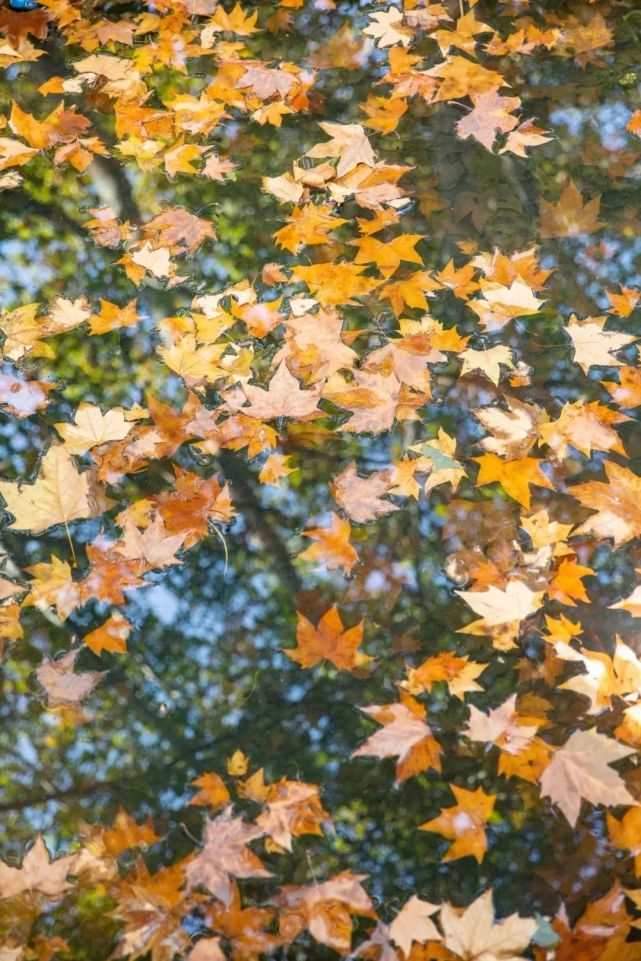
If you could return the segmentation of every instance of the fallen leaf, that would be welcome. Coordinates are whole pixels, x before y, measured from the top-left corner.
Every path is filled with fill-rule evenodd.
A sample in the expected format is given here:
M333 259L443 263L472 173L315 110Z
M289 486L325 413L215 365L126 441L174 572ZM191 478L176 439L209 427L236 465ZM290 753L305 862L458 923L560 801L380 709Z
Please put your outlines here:
M308 668L325 659L329 660L340 670L351 671L368 663L372 659L358 650L363 640L363 620L350 629L345 630L337 608L334 606L323 615L316 628L302 613L297 612L297 626L296 637L298 646L293 649L285 649L285 653L304 668Z
M579 816L582 798L594 805L601 804L605 806L633 805L637 803L627 789L619 774L608 765L631 755L634 750L594 730L580 731L575 730L562 747L557 750L540 778L542 796L547 797L559 807L571 825L575 825Z
M273 876L263 865L258 856L246 846L251 841L263 836L264 832L259 828L249 824L241 818L233 816L231 808L228 808L216 818L205 822L204 841L202 851L185 866L185 874L189 887L203 886L213 895L228 906L232 893L231 875L238 878L264 878Z
M457 957L464 958L468 961L521 961L521 952L526 950L538 926L537 920L521 918L518 914L513 914L501 921L495 921L492 894L492 890L488 890L463 911L446 904L441 908L440 921L444 936L444 943Z
M0 899L12 898L27 892L35 892L52 899L59 899L73 886L66 878L72 870L77 859L77 854L68 855L52 860L43 840L42 835L38 834L33 844L23 858L21 868L15 868L0 860Z
M90 671L76 673L74 669L79 649L70 651L62 657L43 661L36 671L37 680L45 690L50 708L60 705L69 704L74 705L78 704L90 694L107 672Z
M66 525L74 520L95 517L102 513L108 505L102 497L88 472L78 473L72 458L63 447L52 445L41 459L35 481L30 484L4 481L0 482L0 493L4 499L8 510L15 518L10 527L35 533L41 533L58 524Z

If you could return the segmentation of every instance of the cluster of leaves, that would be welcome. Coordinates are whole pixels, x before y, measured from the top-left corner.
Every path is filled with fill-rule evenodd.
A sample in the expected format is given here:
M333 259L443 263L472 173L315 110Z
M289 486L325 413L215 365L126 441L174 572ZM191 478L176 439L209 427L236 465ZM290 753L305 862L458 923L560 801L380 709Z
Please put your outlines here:
M242 623L255 638L255 672L241 632L236 656L251 686L226 678L228 733L241 744L243 703L284 664L292 690L324 683L330 723L342 675L353 680L341 744L349 759L318 753L315 784L276 745L289 719L270 703L256 769L240 749L230 754L224 778L201 742L163 726L181 761L197 755L198 776L170 789L144 821L122 806L110 820L70 818L60 836L43 839L58 814L27 817L16 836L29 842L0 861L0 956L7 961L93 957L252 961L262 956L325 957L327 951L379 961L506 961L521 958L641 958L641 780L641 668L634 624L640 613L641 476L635 466L634 412L641 404L635 325L641 290L628 254L618 283L603 283L619 237L634 238L639 224L616 188L637 161L641 119L631 94L617 141L587 145L583 163L604 169L602 189L572 176L564 150L561 108L540 127L532 101L561 98L560 84L540 80L557 67L568 78L613 70L623 90L633 2L557 6L537 2L357 4L299 0L241 6L215 0L163 0L145 7L44 0L32 13L0 9L0 64L6 71L0 126L0 186L8 217L52 215L54 227L15 235L43 266L43 277L30 280L24 249L13 254L1 331L0 401L13 449L0 488L5 514L0 620L18 754L26 745L20 718L35 716L44 732L36 758L55 748L54 783L22 797L9 782L6 811L27 811L110 786L85 782L94 736L104 738L104 767L123 746L107 728L143 702L131 683L142 598L185 571L224 582L230 568L254 599L278 593L278 641L272 645L270 615ZM389 795L413 783L404 858L428 835L434 875L425 886L408 860L393 901L376 904L367 874L401 855L388 843L357 859L359 793ZM450 143L452 170L479 168L477 192L460 190L448 207L448 163L425 172L416 147L416 129ZM522 243L505 190L527 197L530 176L543 185ZM338 758L353 771L352 802L328 814ZM517 862L524 881L517 912L508 891L495 918L492 888L510 884L506 865ZM277 226L255 216L235 234L243 192L252 190ZM170 700L195 697L177 650ZM335 74L359 74L367 96L338 97ZM120 706L101 722L99 695L111 683ZM415 557L429 549L437 554L430 583ZM448 616L434 636L436 596L444 593ZM245 572L246 554L257 540L262 568ZM316 871L309 836L327 845ZM204 674L208 654L195 650L188 661ZM143 662L137 684L156 682L155 670ZM221 616L243 622L244 612L230 601ZM442 256L451 222L457 239L451 256ZM502 172L484 191L482 170ZM65 782L64 758L81 776Z

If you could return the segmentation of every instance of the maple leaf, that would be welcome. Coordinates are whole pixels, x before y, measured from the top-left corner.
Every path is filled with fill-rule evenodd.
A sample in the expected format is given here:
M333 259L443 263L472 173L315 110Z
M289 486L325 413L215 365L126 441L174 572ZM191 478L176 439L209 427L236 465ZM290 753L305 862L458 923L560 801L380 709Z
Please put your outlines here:
M526 152L527 148L541 145L550 142L553 138L547 134L547 132L536 126L531 120L527 120L509 133L505 142L504 146L499 149L498 154L511 153L524 159L528 156Z
M54 605L61 620L65 620L80 602L80 591L77 583L73 581L71 566L66 562L62 561L52 554L50 562L43 562L24 569L34 579L28 584L30 592L23 606Z
M4 481L0 482L0 493L4 499L8 510L15 518L10 526L15 529L41 533L58 524L67 524L74 520L99 516L109 505L94 483L89 472L80 473L76 469L72 458L63 447L52 445L41 459L35 481L30 484Z
M565 456L568 445L572 445L582 453L589 457L594 449L624 454L620 436L613 426L626 421L628 417L596 402L588 403L578 401L564 406L558 419L549 423L540 424L540 437L554 452L559 460Z
M68 855L52 860L41 835L38 834L33 844L23 858L21 868L15 868L0 860L0 899L12 898L25 892L35 892L51 899L58 899L73 886L67 880L68 874L73 871L78 855L74 854Z
M578 564L574 558L563 558L555 572L547 592L550 597L569 606L575 606L576 599L588 603L589 598L581 579L595 573L593 569L585 565Z
M121 613L117 612L111 615L102 625L83 637L83 643L97 655L101 654L102 650L106 650L110 653L127 653L127 640L132 628L131 624Z
M261 484L272 484L276 486L280 486L280 481L284 478L295 472L296 468L290 467L288 463L289 458L279 453L269 454L259 473L259 480Z
M209 806L215 809L226 806L230 800L229 792L226 787L220 776L213 772L209 772L202 775L191 782L192 785L199 788L198 793L190 800L190 804L198 806Z
M230 776L237 777L242 776L246 774L249 766L249 760L245 754L238 748L227 761L227 771Z
M485 591L460 591L456 592L488 626L493 627L525 619L541 607L543 596L542 592L533 592L523 581L510 580L504 590L492 585Z
M299 836L303 834L322 834L321 823L330 820L320 801L318 786L298 781L290 781L283 779L267 789L265 810L259 815L256 822L276 846L291 852L293 836Z
M190 942L181 924L181 906L186 893L182 890L184 883L184 868L182 863L161 868L151 875L142 860L138 860L133 871L124 878L118 887L116 915L127 922L116 949L124 956L131 955L136 958L150 951L154 961L184 953Z
M355 914L368 917L376 917L370 897L360 883L366 876L345 871L324 882L305 886L283 886L280 891L270 902L278 907L280 912L279 921L281 936L289 943L306 927L317 942L332 948L342 954L347 954L351 947L352 921L350 915Z
M368 119L364 121L364 125L371 129L384 133L388 133L396 129L401 118L408 110L406 101L399 99L390 100L385 97L370 95L366 101L359 106L368 115Z
M498 385L501 374L500 365L513 369L512 351L506 345L498 345L486 350L477 350L469 348L461 352L461 358L463 362L460 372L461 376L476 371L483 373L494 384Z
M403 12L390 5L385 11L370 14L370 22L363 30L364 34L372 37L377 41L377 45L382 48L397 45L407 46L411 43L412 33L403 26Z
M635 872L638 876L641 872L641 807L636 806L627 810L621 819L617 820L611 813L607 812L606 819L608 834L611 842L617 849L630 851L634 857Z
M40 306L39 302L20 306L14 310L0 314L0 329L5 336L2 352L4 357L17 361L32 352L35 346L41 338L45 336L42 321L35 316Z
M438 816L420 825L418 829L440 834L453 842L442 859L443 863L471 855L481 864L488 847L485 825L493 812L497 795L487 795L481 787L472 792L451 783L450 787L456 799L457 805L442 810Z
M322 384L305 391L301 390L299 382L294 378L283 360L277 369L271 380L267 389L248 384L244 385L244 392L249 403L248 407L242 409L244 414L266 420L284 416L294 419L305 419L321 413L317 405L322 389Z
M370 143L362 126L358 124L343 124L327 122L322 122L318 125L331 139L325 143L317 144L306 152L306 156L313 158L338 158L336 176L341 177L353 170L359 163L371 167L375 166L375 157Z
M389 926L389 938L409 957L413 942L422 944L428 941L441 940L442 936L431 919L434 914L439 910L439 906L422 900L414 894L403 906Z
M492 436L484 438L479 444L485 450L510 460L516 460L527 455L536 442L545 425L541 423L547 415L538 408L532 405L525 404L513 397L505 397L506 410L496 407L489 407L472 410L473 415L482 423L484 427L492 432Z
M512 319L520 316L536 314L541 308L543 301L537 298L530 287L518 276L509 286L492 281L481 281L482 298L469 301L468 305L477 315L485 330L490 331L500 330Z
M322 305L329 306L343 304L348 305L356 302L352 298L366 295L379 286L382 281L376 277L362 276L366 266L347 262L333 263L329 262L310 265L296 265L292 271L292 278L297 281L303 281Z
M437 486L449 483L455 491L461 480L467 475L461 463L455 458L456 448L456 439L448 435L443 429L439 428L438 436L430 441L414 445L410 449L420 454L421 469L425 468L430 472L425 484L425 492L428 493Z
M388 492L390 483L389 475L385 472L376 472L365 478L358 477L356 464L353 460L345 469L332 480L330 487L335 500L345 511L352 520L363 523L398 510L396 505L382 499L382 495Z
M132 253L126 253L118 263L124 264L127 270L128 277L136 283L140 284L148 271L155 279L171 278L175 276L175 267L170 258L170 251L166 248L154 249L148 240Z
M203 849L194 859L188 862L185 868L185 874L189 887L202 885L225 904L229 905L232 894L232 885L231 876L242 878L264 878L273 876L263 865L257 855L246 846L251 841L264 835L264 831L257 827L246 822L241 818L234 817L230 806L215 819L206 821L205 825Z
M140 847L146 847L162 839L155 831L150 817L140 824L121 806L118 809L115 819L110 827L100 825L84 827L83 833L88 840L87 847L79 854L78 859L81 866L84 853L88 850L102 857L116 858L124 852Z
M261 65L246 66L245 72L235 86L241 88L250 87L255 94L262 99L267 99L276 95L284 97L289 93L296 82L296 76L281 69L268 68Z
M590 317L580 322L573 314L565 330L572 341L574 346L574 358L586 374L592 366L621 366L621 362L612 355L612 351L616 351L628 345L638 339L633 335L624 334L614 331L603 331L607 318L603 317Z
M630 470L611 461L604 461L604 468L607 478L605 482L593 481L571 486L570 492L583 506L597 512L574 531L576 535L589 533L599 538L612 538L617 547L640 535L641 531L641 478Z
M611 305L610 312L620 317L625 318L629 317L632 313L637 305L641 296L641 292L635 288L621 287L620 293L608 291L606 293Z
M381 730L375 732L357 750L352 753L351 757L373 756L382 758L397 757L396 776L398 781L402 781L428 768L440 769L440 758L442 751L425 720L427 714L421 704L409 695L401 692L401 702L362 708L362 711L382 725Z
M468 726L463 733L472 740L495 744L508 753L516 755L529 746L537 732L537 725L529 724L516 713L516 695L512 695L503 704L486 714L471 706Z
M585 203L579 189L571 178L555 205L543 199L540 204L540 221L539 236L544 239L570 237L593 233L599 230L603 225L598 219L600 204L600 194Z
M535 485L553 490L554 486L541 469L541 461L535 458L524 457L513 460L505 460L493 453L488 453L474 459L481 466L477 479L478 487L493 482L499 482L504 491L528 510L530 506L530 494L529 485Z
M222 377L227 377L228 372L218 364L222 355L226 349L226 345L212 344L198 345L195 336L191 334L186 334L170 347L158 347L158 352L165 364L172 370L184 379L188 385L194 387L204 383L211 383Z
M275 912L271 908L257 907L242 907L241 898L238 886L234 883L232 887L232 895L228 907L218 902L210 903L205 906L205 915L207 926L221 935L231 943L233 955L239 958L251 958L255 953L270 952L280 944L278 936L263 930L273 922Z
M126 422L122 409L112 409L105 414L96 406L86 403L80 403L75 415L75 424L59 423L54 425L63 440L64 447L72 455L82 455L94 447L111 441L124 439L130 431L133 425Z
M402 234L387 242L383 242L372 236L368 236L350 241L351 245L359 248L353 263L360 264L375 263L383 277L387 280L399 267L402 261L415 264L422 264L422 258L414 249L415 245L422 239L421 235Z
M601 804L606 806L633 805L637 803L629 792L620 776L610 765L634 753L633 749L593 730L583 731L574 731L563 746L557 750L540 778L542 796L547 797L559 807L571 825L575 825L579 816L582 798L594 805Z
M416 668L409 668L406 685L411 694L415 695L424 690L431 691L434 684L440 682L445 682L451 695L463 701L466 693L484 690L475 680L486 669L487 665L472 661L466 656L459 656L447 651L437 655L428 658Z
M358 553L350 543L351 527L348 521L342 519L334 512L331 516L329 528L314 528L303 531L303 535L312 538L316 543L307 548L300 554L299 558L324 564L328 569L341 568L348 575L358 561Z
M443 930L443 939L445 946L457 956L470 961L522 961L521 954L528 946L538 926L537 920L521 918L518 914L513 914L499 922L495 922L492 894L492 890L488 890L463 911L446 904L440 910L440 923Z
M565 660L582 663L586 673L576 675L563 683L560 687L586 696L591 701L588 713L597 714L611 706L611 699L616 696L626 698L634 696L641 685L641 665L634 651L617 637L613 658L602 652L588 650L578 651L562 641L555 644L555 654Z
M285 174L277 177L263 177L262 182L263 190L270 193L282 202L298 203L302 199L304 192L304 188L302 184L296 181L289 174Z
M185 251L192 255L205 239L216 239L215 229L210 222L196 216L184 208L176 207L170 207L144 225L145 236L153 241L152 248L170 247Z
M315 245L328 244L332 242L328 232L335 229L348 222L343 218L333 216L332 206L328 205L317 206L312 204L307 204L301 207L295 207L287 219L289 224L274 233L274 238L278 244L291 252L296 253L301 245Z
M326 659L332 662L338 669L351 671L368 663L372 659L358 650L363 640L364 621L345 631L337 608L334 606L322 616L316 628L303 614L297 612L297 626L296 637L298 646L293 649L285 649L285 653L304 668L308 668Z
M440 78L441 83L437 92L434 96L434 101L447 100L452 100L467 96L476 95L495 91L506 84L504 78L497 72L486 68L464 57L458 56L448 56L445 61L436 65L425 73L429 76Z
M0 137L0 170L6 170L13 167L22 166L38 154L38 148L27 147L19 141L11 138Z
M245 13L240 3L236 3L229 14L221 5L217 7L213 16L210 29L214 32L224 31L233 33L242 36L249 36L258 31L256 24L258 16L258 10L251 13ZM203 45L207 46L205 39L205 31L203 31Z
M498 133L506 133L518 125L518 119L510 113L519 107L521 102L519 97L504 97L497 94L496 89L486 93L472 95L473 110L456 124L456 130L459 137L464 140L473 137L487 149L491 151L494 142Z
M392 429L397 409L400 391L400 384L394 373L384 375L365 371L354 371L353 380L349 383L337 376L329 379L323 389L323 397L339 406L352 411L352 415L348 421L339 430L357 433L365 432L378 433Z
M72 300L61 297L56 298L50 305L43 332L48 336L70 330L85 322L91 314L91 308L86 297L82 296Z
M132 298L124 307L120 307L116 304L103 299L100 300L100 313L92 314L88 319L91 335L96 336L107 333L111 330L136 326L140 319L136 311L136 299Z
M147 569L163 568L172 564L180 563L179 559L175 556L175 552L181 548L188 536L186 532L171 534L167 531L163 517L158 513L149 525L141 531L137 526L128 520L123 526L123 537L114 548L115 552L130 560L139 560Z
M74 667L80 650L76 649L70 651L61 658L45 660L36 670L37 679L44 689L48 699L48 706L53 707L63 704L77 704L90 694L107 672L100 672L88 671L81 673L76 673Z

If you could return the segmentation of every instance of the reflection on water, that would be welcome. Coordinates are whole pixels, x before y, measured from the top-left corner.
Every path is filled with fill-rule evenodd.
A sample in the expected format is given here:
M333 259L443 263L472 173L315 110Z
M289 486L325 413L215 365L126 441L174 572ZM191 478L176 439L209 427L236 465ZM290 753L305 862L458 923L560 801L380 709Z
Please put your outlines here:
M486 713L504 703L520 684L522 720L537 718L550 745L595 724L612 734L634 696L606 698L593 712L565 680L572 676L551 649L542 615L512 644L458 631L473 618L456 592L526 579L534 591L550 580L522 529L523 500L474 481L480 440L493 431L470 411L497 404L499 375L513 419L557 420L566 403L611 401L600 380L615 380L612 369L578 364L563 323L610 313L607 329L631 335L615 355L631 368L637 364L638 309L612 315L609 294L641 285L638 203L641 149L626 125L640 101L636 4L600 5L616 26L614 46L582 64L541 51L518 57L510 75L525 115L553 136L527 158L494 154L456 136L455 127L468 103L426 104L417 97L395 136L369 132L383 161L413 166L403 182L414 199L401 218L404 232L421 235L422 268L434 273L498 249L509 255L538 245L545 309L495 330L483 328L455 288L480 274L437 287L429 300L430 315L481 351L503 344L523 363L461 378L458 349L430 367L431 397L392 431L341 433L273 417L278 450L295 470L279 486L258 482L266 451L191 442L206 435L185 425L222 400L212 387L190 402L184 381L158 360L157 347L193 299L258 276L266 263L314 263L315 253L286 257L272 239L288 211L260 187L264 176L278 177L319 140L318 120L362 123L358 106L388 69L386 49L344 38L341 56L331 44L344 21L360 29L367 21L357 3L293 9L294 28L248 42L255 56L317 67L317 102L276 127L236 117L216 127L210 141L238 166L230 177L210 180L138 167L121 152L95 161L82 172L38 158L21 172L25 184L2 192L0 277L3 307L87 297L94 315L103 299L123 307L136 295L139 323L90 337L86 327L62 330L19 366L29 380L56 382L57 389L23 388L15 410L2 416L3 479L29 478L57 423L71 421L81 401L109 409L163 403L153 416L167 446L143 468L112 484L107 463L102 478L119 507L72 523L75 584L88 574L88 544L104 550L103 587L77 605L46 588L21 611L22 637L9 634L2 678L0 803L4 857L18 859L39 830L53 851L71 850L88 826L111 825L121 807L140 823L151 815L155 834L143 848L151 872L189 855L203 831L191 781L210 771L226 775L228 760L240 749L271 783L283 777L320 785L322 804L334 828L297 837L292 850L260 855L281 884L306 884L348 869L368 875L367 888L388 921L411 894L467 905L491 886L499 912L553 917L564 903L572 922L616 884L635 889L638 830L629 844L613 844L603 807L585 805L574 829L529 780L499 775L496 750L466 737L470 704ZM351 529L359 560L349 573L300 561L309 528L327 528L337 507L328 485L354 459L363 474L386 470L415 445L435 440L439 428L457 441L453 452L421 451L433 470L464 461L468 472L455 494L450 486L393 498L401 509ZM484 666L480 683L453 697L444 676L418 691L445 757L444 766L395 783L394 760L350 756L377 727L358 708L398 701L398 687L425 658L447 651ZM203 532L175 563L122 572L104 544L122 536L117 512L146 498L163 505L180 473L227 482L235 511L205 516ZM219 240L193 248L186 283L173 287L150 276L137 288L83 224L108 202L121 221L155 217L166 203L215 221ZM607 607L632 593L641 557L635 540L616 551L610 540L587 536L573 543L578 563L590 567L587 602L558 588L545 613L580 623L588 650L612 652L615 633L638 652L637 620ZM590 515L567 492L572 484L600 480L606 458L639 472L639 439L632 405L616 401L609 410L630 416L614 422L621 444L590 442L535 451L548 462L533 491L532 510L546 510L569 530ZM105 672L86 701L74 707L48 699L34 672L101 626L117 610L130 621L126 654L81 646L74 672ZM366 619L362 650L374 660L349 672L324 662L305 670L282 650L294 647L298 610L314 624L335 603L346 627ZM497 796L487 827L488 855L443 861L447 845L441 835L416 828L452 804L451 784ZM65 958L109 957L115 929L105 894L72 906L40 933L63 933L71 945ZM6 579L24 586L54 556L73 566L68 533L61 524L35 535L3 529ZM54 37L51 57L7 68L0 106L9 117L12 99L43 117L36 88L64 69L69 54ZM377 296L340 307L359 355L385 346L398 327L390 301ZM600 196L599 227L564 237L541 228L540 201L555 205L571 177L584 199ZM581 4L478 4L477 20L529 10L536 20L583 16ZM282 328L252 339L245 328L239 345L258 344L260 382L283 341ZM275 888L252 879L243 890L258 904ZM347 232L325 259L353 260ZM309 291L275 283L262 300ZM636 799L641 785L633 763L626 770L626 787ZM330 957L311 941L292 957ZM438 60L433 42L421 34L417 53ZM199 493L182 491L171 506L177 513ZM171 80L155 77L161 102L170 98ZM201 90L204 66L195 64L193 92ZM113 144L113 120L108 116L101 134ZM404 314L417 321L425 312L410 303ZM2 401L10 412L11 389L1 381ZM364 216L364 210L346 204L344 217ZM181 416L182 439L167 440ZM92 951L79 942L82 918ZM113 19L140 11L114 7ZM513 457L532 454L526 439ZM120 864L130 869L135 856L127 851ZM15 919L1 915L10 937ZM201 930L192 917L187 933Z

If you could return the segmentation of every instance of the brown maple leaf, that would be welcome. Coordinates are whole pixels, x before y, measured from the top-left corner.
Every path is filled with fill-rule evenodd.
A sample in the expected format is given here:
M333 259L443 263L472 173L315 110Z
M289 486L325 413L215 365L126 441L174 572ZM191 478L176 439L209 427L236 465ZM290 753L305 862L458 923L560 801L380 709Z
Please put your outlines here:
M332 480L330 487L336 501L345 511L352 520L363 523L398 510L398 506L381 498L388 491L391 484L391 472L376 472L371 474L366 478L358 477L356 464L353 460L345 469Z
M512 115L512 111L518 109L521 103L520 98L500 96L495 89L486 93L473 95L472 99L474 106L471 112L456 123L456 130L459 137L464 140L473 137L487 149L491 151L495 140L498 133L506 133L514 129L518 124L518 118Z
M151 240L154 248L170 247L192 254L206 238L215 239L216 233L213 226L210 222L196 216L184 208L176 207L170 207L144 225L144 236Z
M366 876L345 871L324 882L305 886L283 886L271 902L280 909L280 934L287 943L291 942L306 928L318 943L326 945L344 955L350 951L352 927L351 914L374 918L376 914L369 896L360 883Z
M607 481L592 481L572 486L569 491L583 506L597 512L574 531L575 535L588 533L602 539L611 537L617 547L640 535L641 535L641 478L630 470L612 461L605 461L604 465Z
M76 673L74 669L76 659L81 651L77 649L70 651L62 657L54 659L45 660L36 670L36 676L38 681L44 689L47 696L49 708L66 704L77 705L89 695L107 672L88 671L81 673Z
M204 909L207 926L231 942L233 956L241 961L253 959L259 954L273 951L280 943L278 936L264 930L272 924L275 913L273 909L262 907L243 907L238 885L232 882L232 891L228 906L218 902L208 903ZM219 961L214 954L211 961Z
M265 832L259 828L246 822L241 818L233 816L231 806L213 820L208 820L205 826L203 851L186 865L185 874L190 888L202 885L225 904L229 906L232 895L232 885L231 876L239 878L265 878L273 875L265 868L257 855L245 845L251 841L263 836Z
M307 834L322 835L321 823L330 823L329 816L322 806L319 796L319 789L317 785L283 779L267 788L266 807L256 820L257 826L263 829L265 834L281 849L292 851L292 837Z
M599 230L603 225L598 219L600 204L600 194L585 203L577 186L571 178L556 205L542 199L540 206L540 225L539 236L544 239L578 236L593 233Z
M396 775L399 782L428 768L440 770L441 747L432 735L426 721L426 712L422 705L407 693L401 691L401 702L361 708L362 711L382 725L381 729L370 736L364 744L352 753L352 757L373 756L384 758L397 757Z
M288 417L299 420L311 418L322 413L316 406L321 394L322 384L308 390L301 390L299 382L290 373L284 360L277 369L271 380L267 389L248 384L244 386L244 391L250 406L242 409L243 414L265 420L281 417Z
M399 401L400 383L393 372L386 376L365 371L355 371L353 381L349 383L337 378L330 378L323 390L323 397L335 404L351 411L352 415L346 423L341 426L339 430L355 433L372 433L377 434L392 429Z
M123 527L123 537L114 547L114 551L129 560L139 560L145 569L163 568L170 565L180 563L179 559L175 556L175 552L181 548L187 537L187 533L168 534L163 517L157 513L150 525L141 531L132 521L127 520Z

